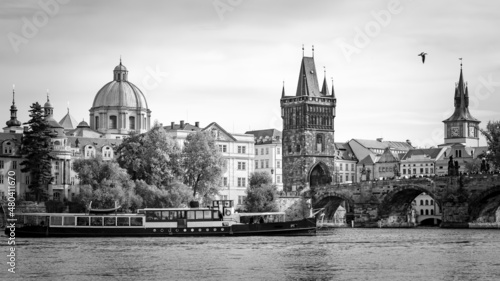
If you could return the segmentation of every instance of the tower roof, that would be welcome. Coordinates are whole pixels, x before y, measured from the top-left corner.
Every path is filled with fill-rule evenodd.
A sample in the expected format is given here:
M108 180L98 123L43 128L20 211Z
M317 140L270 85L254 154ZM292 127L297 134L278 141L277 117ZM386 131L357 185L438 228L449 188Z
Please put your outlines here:
M475 122L479 123L480 121L471 115L468 108L469 104L468 87L466 83L464 83L463 73L462 71L462 67L461 65L459 80L458 84L455 87L455 91L454 102L455 110L453 114L447 119L442 122L464 121L468 121Z
M70 115L69 108L67 113L59 122L60 125L66 130L70 130L75 128L75 127L78 123L74 117Z
M21 125L21 123L18 119L17 121L17 108L15 104L15 92L13 88L13 97L12 104L10 108L11 116L10 120L6 122L6 125L9 127L17 127Z
M298 79L298 84L297 89L296 96L318 96L316 97L322 96L321 92L319 88L319 85L317 77L315 65L313 57L303 57L302 59L301 66Z

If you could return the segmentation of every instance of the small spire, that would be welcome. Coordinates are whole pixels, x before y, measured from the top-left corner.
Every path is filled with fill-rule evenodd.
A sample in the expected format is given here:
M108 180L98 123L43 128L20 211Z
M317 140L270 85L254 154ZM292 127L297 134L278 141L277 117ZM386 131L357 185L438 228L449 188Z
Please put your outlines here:
M15 84L13 84L13 97L12 104L15 105Z
M459 58L460 62L460 65L462 71L462 59L464 58Z
M331 91L332 97L334 97L335 98L334 85L333 81L333 77L331 77L332 89L332 93Z
M67 103L67 111L69 115L69 100Z
M285 97L285 82L283 79L282 93L282 97Z
M302 44L302 55L304 58L304 44Z
M49 89L47 89L46 92L47 98L47 102L49 102Z
M120 65L122 65L122 59L120 54Z
M314 45L312 45L312 56L314 59Z

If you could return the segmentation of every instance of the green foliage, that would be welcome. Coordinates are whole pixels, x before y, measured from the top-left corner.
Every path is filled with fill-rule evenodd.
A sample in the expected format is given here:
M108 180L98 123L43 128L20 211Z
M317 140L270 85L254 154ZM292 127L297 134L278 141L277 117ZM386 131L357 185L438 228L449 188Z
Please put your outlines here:
M31 119L26 123L29 128L27 132L25 132L22 142L21 153L25 159L21 164L24 167L20 170L24 173L30 173L31 181L29 185L30 194L31 194L35 197L36 201L43 201L47 199L47 190L46 186L51 182L53 178L51 172L52 166L50 161L54 158L49 154L52 150L51 139L55 134L50 130L50 124L44 119L46 116L41 105L37 102L32 105L29 110Z
M115 160L105 161L99 156L88 159L78 159L73 164L73 168L78 174L81 186L79 194L76 201L87 205L92 201L92 208L111 208L115 206L115 201L125 209L135 210L141 206L142 202L141 198L136 195L134 189L136 184L130 178L124 169L120 168L118 164Z
M500 167L500 121L489 121L485 130L480 129L481 133L485 136L488 146L488 152L486 156L486 159L494 164L497 168Z
M157 186L166 185L173 181L179 175L180 169L180 161L181 151L179 146L176 141L169 136L161 126L156 125L151 130L146 133L138 135L132 135L124 140L117 150L118 158L117 160L121 167L125 168L131 176L132 180L143 180L148 184Z
M64 203L60 201L49 200L45 202L46 212L51 213L61 213L63 212L65 208L65 204Z
M192 193L191 189L187 186L181 183L176 181L166 188L162 187L159 188L153 185L149 185L143 181L136 181L135 191L138 196L142 198L143 202L143 207L154 208L167 208L180 207L188 202L192 199Z
M481 159L476 158L471 161L466 161L465 164L465 171L468 173L476 173L480 172L481 168Z
M219 192L220 181L224 171L224 160L221 153L217 148L213 137L207 132L197 132L189 135L186 139L184 147L182 152L183 156L182 166L184 175L184 183L192 188L194 197L198 196L208 200Z
M265 184L260 186L251 186L247 188L247 195L244 200L245 208L247 212L274 212L279 210L277 202L278 195L276 186L274 185Z
M268 185L272 184L272 178L270 174L268 172L264 171L256 171L258 172L254 172L250 175L249 184L252 187L258 187L264 185Z

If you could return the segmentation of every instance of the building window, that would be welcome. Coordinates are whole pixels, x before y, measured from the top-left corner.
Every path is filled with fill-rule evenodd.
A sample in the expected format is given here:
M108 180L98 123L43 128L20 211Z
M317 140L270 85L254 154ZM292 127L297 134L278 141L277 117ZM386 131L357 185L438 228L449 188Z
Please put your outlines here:
M237 186L240 187L245 187L246 185L246 178L240 178L240 176L237 180Z
M109 129L117 129L117 117L113 115L111 117L110 115L109 122Z
M434 210L432 208L430 211L431 216L432 215L434 215Z
M17 169L17 161L12 161L12 165L13 169Z
M425 200L425 205L429 205L429 201L427 200Z
M281 176L279 175L276 176L277 180L277 183L281 183Z
M425 211L425 215L429 215L429 210L427 208Z
M421 200L420 201L420 205L424 205L423 201L424 202L425 201Z
M340 171L343 171L343 163L339 163L339 167Z
M322 134L318 134L317 136L316 134L316 151L321 152L323 152L325 150L324 141L324 136Z
M279 160L277 160L277 161L276 165L277 163L277 168L281 168L281 161Z
M265 160L266 166L266 168L269 168L269 159L267 159Z
M288 150L287 148L288 152L288 153L292 153L292 149L291 145L288 145Z
M129 119L129 129L134 130L135 130L135 118L134 116L130 116Z
M30 177L31 176L27 175L25 177L25 183L29 185L30 183Z
M75 178L73 177L71 177L70 181L70 185L74 185L75 183Z
M95 118L95 129L99 129L99 118L97 115Z
M2 160L0 160L0 169L3 169L4 167L4 161Z
M55 170L58 171L60 167L59 168L59 163L57 160L55 163Z
M258 149L255 149L255 155L258 155Z
M3 184L4 182L4 175L0 174L0 184Z
M54 180L54 184L57 185L58 183L59 173L55 173Z
M424 210L422 208L420 211L421 216L422 215L424 215Z
M261 155L264 155L264 148L261 148Z
M270 154L269 153L269 148L266 148L266 155Z
M301 150L301 149L300 145L297 145L296 148L296 152L298 152L298 154Z
M223 177L223 186L226 187L228 186L228 178L227 177Z
M403 172L401 173L406 174L406 169L403 169Z
M244 203L245 196L238 196L238 204L241 205Z
M246 163L244 162L238 162L238 170L246 170Z
M416 168L413 169L413 174L416 174Z
M246 152L246 146L238 146L238 153L241 154L245 154Z
M280 150L281 150L278 146L277 148L277 154L280 154Z
M255 169L258 169L258 160L255 160Z
M423 174L424 173L424 169L422 168L420 168L420 174Z
M339 174L339 182L342 183L343 181L343 175L341 174Z
M345 176L345 180L348 181L349 181L349 174L346 174Z
M227 151L227 145L219 145L219 151L223 153L226 153Z

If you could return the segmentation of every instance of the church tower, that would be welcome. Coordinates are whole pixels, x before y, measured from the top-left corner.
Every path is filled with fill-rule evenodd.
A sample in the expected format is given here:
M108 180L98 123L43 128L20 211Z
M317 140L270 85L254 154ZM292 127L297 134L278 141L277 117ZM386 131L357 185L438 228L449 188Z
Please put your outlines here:
M445 144L450 144L461 143L468 147L472 146L476 146L479 138L478 131L478 126L480 121L472 116L469 111L469 102L468 87L463 78L462 68L462 64L461 64L459 80L458 84L456 84L455 89L454 102L455 110L452 116L443 121L444 125Z
M332 84L332 94L327 90L326 71L321 91L319 86L314 59L314 48L312 57L302 57L296 92L295 96L286 96L284 86L282 91L281 104L281 114L283 121L283 169L284 191L295 191L306 190L315 186L328 184L331 180L335 170L334 122L336 106L336 100Z
M11 115L10 116L10 120L6 122L7 127L3 128L5 134L6 133L20 133L24 130L21 126L21 122L17 119L17 108L15 104L15 91L13 88L13 95L12 104L10 108Z

